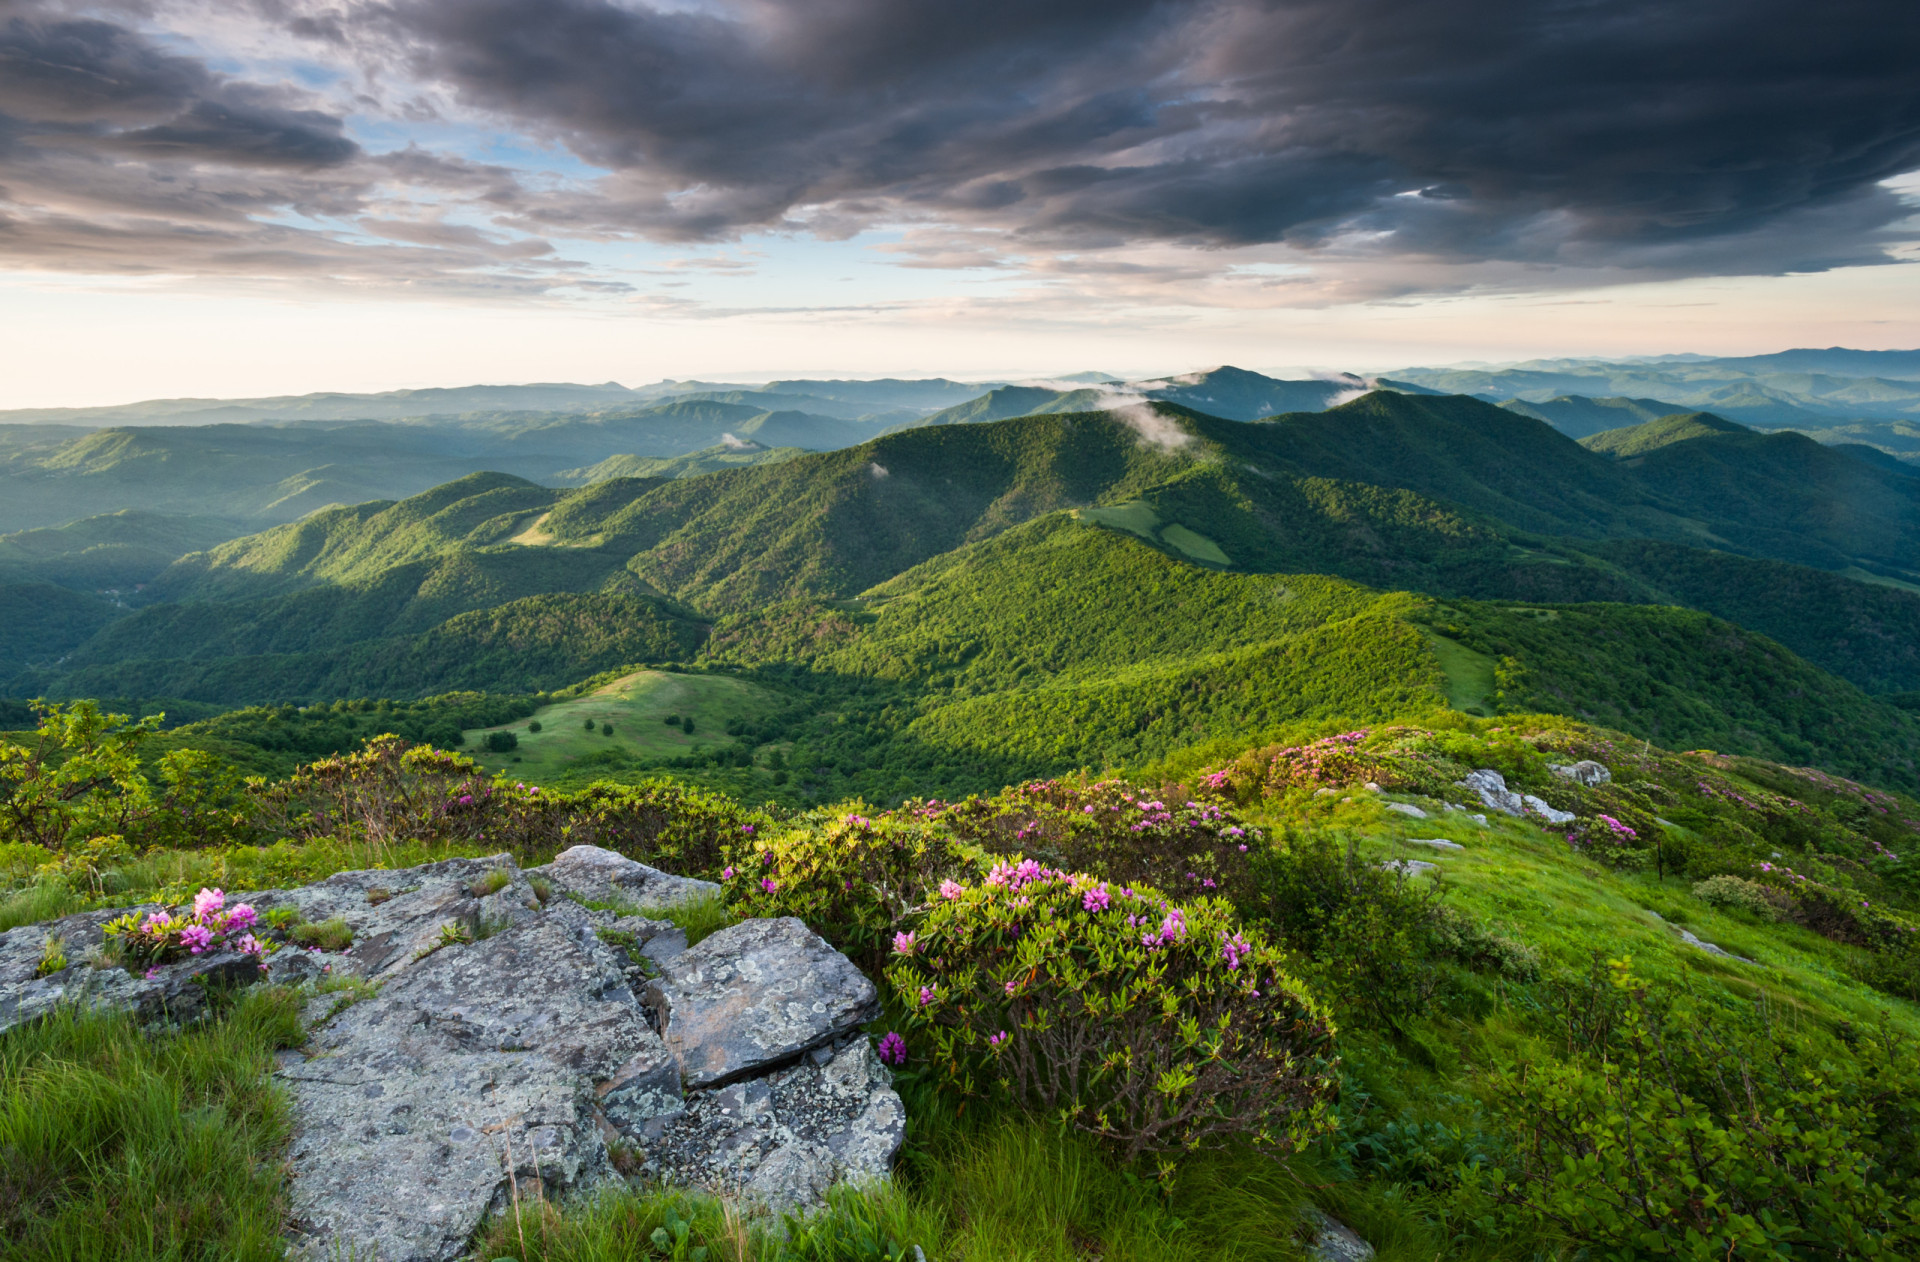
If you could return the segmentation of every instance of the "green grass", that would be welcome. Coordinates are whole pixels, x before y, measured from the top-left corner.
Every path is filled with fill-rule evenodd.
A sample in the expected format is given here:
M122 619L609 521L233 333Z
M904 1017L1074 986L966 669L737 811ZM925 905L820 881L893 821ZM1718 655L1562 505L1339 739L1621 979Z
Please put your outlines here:
M240 994L229 1013L193 1029L148 1034L125 1015L61 1012L0 1036L0 1257L26 1259L216 1259L247 1262L283 1257L284 1184L276 1156L290 1134L286 1102L268 1080L274 1050L297 1044L302 1036L295 997L283 988L258 988Z
M1445 689L1449 705L1458 710L1473 713L1491 713L1496 684L1494 660L1485 654L1476 652L1455 641L1439 635L1429 635L1429 644L1446 677Z
M715 675L639 671L616 680L583 697L547 706L528 716L503 725L466 731L466 747L482 766L531 783L549 783L570 773L583 758L614 751L639 759L677 758L730 741L725 729L730 720L754 721L776 710L783 702L775 695L746 681ZM512 752L495 753L485 748L486 735L493 731L511 731L520 743ZM663 722L668 714L694 718L696 730L691 734ZM612 723L613 734L602 735L601 724ZM528 724L538 721L542 731L532 732ZM590 733L584 726L589 720L595 725Z

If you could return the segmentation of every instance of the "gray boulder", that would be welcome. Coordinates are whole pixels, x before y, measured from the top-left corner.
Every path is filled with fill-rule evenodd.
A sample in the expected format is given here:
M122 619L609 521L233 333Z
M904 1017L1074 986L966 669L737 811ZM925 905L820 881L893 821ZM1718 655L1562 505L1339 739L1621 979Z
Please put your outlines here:
M719 932L662 965L663 977L649 989L648 1000L661 1014L663 1034L689 1088L714 1086L773 1066L845 1034L879 1014L876 988L854 965L796 918L746 921Z
M1424 809L1412 804L1396 802L1388 802L1384 804L1384 809L1406 815L1412 818L1419 819L1428 818L1428 814Z
M1572 764L1549 764L1549 770L1556 775L1588 787L1595 787L1610 782L1612 778L1610 770L1603 764L1590 760L1582 760Z
M671 875L606 849L586 844L568 849L544 867L529 869L529 875L544 877L565 892L585 901L622 904L636 911L659 911L691 901L721 895L721 887L711 882Z
M1408 844L1424 846L1440 851L1455 852L1463 851L1467 848L1459 843L1447 839L1434 838L1430 839L1407 839Z

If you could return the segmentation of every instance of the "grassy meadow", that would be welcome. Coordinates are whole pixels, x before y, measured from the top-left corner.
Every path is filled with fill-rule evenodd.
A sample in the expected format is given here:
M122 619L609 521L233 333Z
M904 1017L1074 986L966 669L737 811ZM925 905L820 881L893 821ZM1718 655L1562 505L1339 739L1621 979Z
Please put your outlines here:
M610 754L644 760L688 757L728 741L728 724L754 723L780 707L782 699L748 682L726 676L642 670L624 676L579 697L552 704L507 723L464 731L465 746L485 769L532 783L548 784L606 764ZM512 732L518 743L511 752L489 751L486 738L493 732ZM684 722L673 726L666 722L669 715ZM686 719L693 720L693 731L685 731Z

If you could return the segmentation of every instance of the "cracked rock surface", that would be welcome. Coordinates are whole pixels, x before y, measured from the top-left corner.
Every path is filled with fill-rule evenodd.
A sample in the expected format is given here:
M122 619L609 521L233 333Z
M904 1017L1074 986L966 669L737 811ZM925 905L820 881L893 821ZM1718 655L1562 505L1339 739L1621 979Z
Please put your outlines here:
M746 921L718 932L663 965L663 977L649 989L649 1001L661 1014L664 1036L689 1087L715 1086L779 1063L848 1032L879 1014L876 988L856 967L794 917Z

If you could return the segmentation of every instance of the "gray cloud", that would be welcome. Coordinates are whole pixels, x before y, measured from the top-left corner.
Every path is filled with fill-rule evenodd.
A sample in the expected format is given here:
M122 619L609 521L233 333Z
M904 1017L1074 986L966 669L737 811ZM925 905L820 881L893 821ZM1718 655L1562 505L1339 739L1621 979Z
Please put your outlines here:
M0 26L0 178L21 219L38 207L87 220L114 205L241 233L274 208L369 218L369 234L445 256L445 269L565 269L550 257L549 239L719 241L764 228L844 237L874 224L915 225L943 247L899 252L905 266L999 266L1006 257L1152 244L1229 248L1279 244L1325 259L1405 261L1410 291L1438 269L1477 266L1674 275L1812 270L1884 259L1891 227L1912 210L1879 184L1920 164L1920 12L1874 0L1694 0L920 0L722 0L659 9L637 0L253 0L261 27L367 87L361 99L395 125L452 112L530 141L562 144L606 176L553 184L418 148L372 157L347 135L342 111L285 85L239 82L127 26L42 11ZM373 208L373 188L395 185L487 215L497 232ZM143 29L167 29L170 11L161 0ZM1393 292L1397 282L1375 275L1364 292Z

